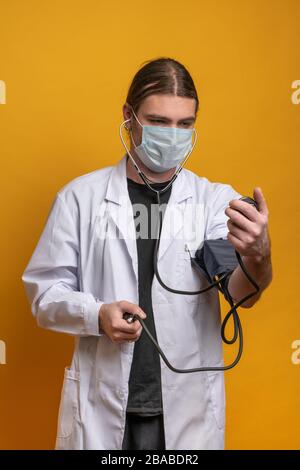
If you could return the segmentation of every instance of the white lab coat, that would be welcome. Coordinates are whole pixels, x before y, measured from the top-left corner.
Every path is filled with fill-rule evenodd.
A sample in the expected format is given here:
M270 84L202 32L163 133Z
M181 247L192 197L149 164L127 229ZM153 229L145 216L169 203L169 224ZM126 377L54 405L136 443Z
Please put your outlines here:
M56 195L43 232L22 277L32 310L39 326L75 336L75 348L71 365L65 369L57 427L56 449L121 449L124 434L129 375L135 343L114 344L98 327L98 311L103 302L108 303L120 300L127 300L138 304L138 270L134 220L127 188L125 155L116 166L107 167L76 178L61 189ZM227 217L224 211L230 200L242 197L230 185L212 182L185 169L175 179L163 221L162 236L158 257L158 269L163 280L172 288L186 290L196 290L207 285L207 280L191 267L187 245L192 255L205 239L214 239L227 236ZM225 400L223 372L173 373L160 358L166 450L224 449ZM153 310L158 341L171 364L178 368L193 368L207 365L218 366L223 364L220 330L220 308L218 291L214 288L203 294L194 296L173 294L163 288L154 276L152 287ZM173 210L177 213L175 223L169 215ZM103 237L103 227L112 232Z

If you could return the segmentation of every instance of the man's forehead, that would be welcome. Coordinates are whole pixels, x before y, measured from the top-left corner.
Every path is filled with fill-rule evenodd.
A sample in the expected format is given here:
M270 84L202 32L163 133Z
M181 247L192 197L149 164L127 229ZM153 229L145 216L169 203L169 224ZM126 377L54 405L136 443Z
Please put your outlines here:
M174 96L175 95L156 94L148 96L142 103L141 106L141 110L144 114L148 114L160 116L171 119L179 119L188 118L192 116L195 117L195 112L196 102L194 98Z

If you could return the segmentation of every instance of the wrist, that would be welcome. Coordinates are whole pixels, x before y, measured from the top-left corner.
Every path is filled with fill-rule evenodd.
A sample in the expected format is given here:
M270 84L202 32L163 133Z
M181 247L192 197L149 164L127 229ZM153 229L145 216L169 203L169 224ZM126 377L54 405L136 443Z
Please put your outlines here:
M105 305L104 303L103 303L100 308L98 312L98 323L99 333L102 333L103 331L102 325L103 321L103 312Z
M257 265L257 266L265 264L270 262L271 257L271 253L269 252L268 252L261 255L251 256L243 256L242 259L244 263L248 264Z

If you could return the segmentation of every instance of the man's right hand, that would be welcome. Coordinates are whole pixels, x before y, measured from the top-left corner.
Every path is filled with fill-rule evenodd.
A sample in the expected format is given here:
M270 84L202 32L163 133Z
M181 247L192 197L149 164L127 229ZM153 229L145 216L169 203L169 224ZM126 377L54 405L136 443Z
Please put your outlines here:
M130 341L136 341L140 336L142 329L141 323L137 320L130 324L123 318L123 314L126 312L134 314L145 320L146 315L138 305L124 300L102 305L99 311L99 326L112 341L119 344Z

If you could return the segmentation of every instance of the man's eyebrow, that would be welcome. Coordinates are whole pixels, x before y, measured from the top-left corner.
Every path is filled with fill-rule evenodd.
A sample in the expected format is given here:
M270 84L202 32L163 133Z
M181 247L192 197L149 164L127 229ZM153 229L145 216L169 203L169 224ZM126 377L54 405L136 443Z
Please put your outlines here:
M146 114L146 118L158 119L164 120L168 122L172 121L171 120L170 118L160 115L156 114ZM178 122L189 121L195 121L195 116L188 116L188 117L180 119Z

